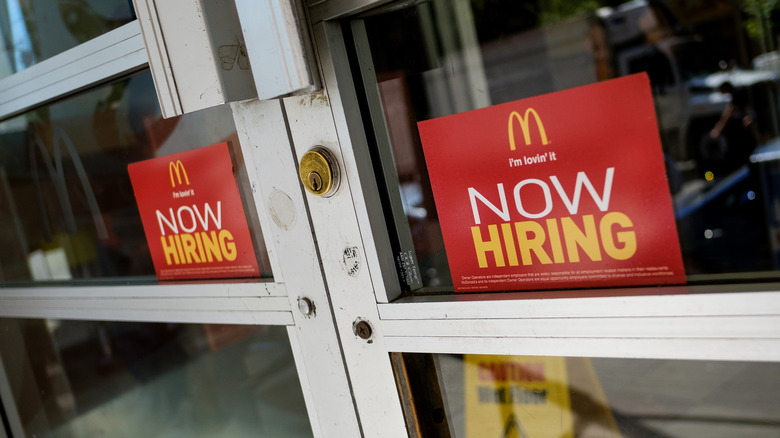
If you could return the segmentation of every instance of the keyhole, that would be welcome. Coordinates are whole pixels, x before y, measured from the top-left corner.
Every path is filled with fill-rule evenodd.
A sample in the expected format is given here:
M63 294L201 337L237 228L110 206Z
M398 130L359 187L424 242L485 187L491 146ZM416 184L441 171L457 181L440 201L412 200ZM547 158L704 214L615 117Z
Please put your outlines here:
M314 192L318 192L322 187L322 180L321 176L317 172L313 171L309 173L308 178L310 186Z

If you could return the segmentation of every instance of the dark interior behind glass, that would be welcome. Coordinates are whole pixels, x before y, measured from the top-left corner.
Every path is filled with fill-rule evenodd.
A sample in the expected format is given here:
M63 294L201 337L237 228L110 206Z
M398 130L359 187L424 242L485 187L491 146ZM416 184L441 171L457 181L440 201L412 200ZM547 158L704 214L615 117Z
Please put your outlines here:
M669 186L687 275L689 282L736 279L776 279L780 263L780 160L780 131L778 127L780 56L777 51L779 9L759 12L752 3L715 0L697 3L663 0L561 2L482 0L454 2L430 0L385 7L343 27L353 39L353 66L371 102L373 92L381 102L381 115L375 105L365 104L364 110L380 114L385 124L373 122L374 137L390 139L394 172L387 172L388 162L376 163L384 171L388 190L398 192L407 224L394 224L398 235L410 232L423 286L431 290L452 285L416 122L645 71L650 77ZM399 254L411 250L400 243ZM371 56L364 56L365 40ZM408 281L409 290L420 289Z

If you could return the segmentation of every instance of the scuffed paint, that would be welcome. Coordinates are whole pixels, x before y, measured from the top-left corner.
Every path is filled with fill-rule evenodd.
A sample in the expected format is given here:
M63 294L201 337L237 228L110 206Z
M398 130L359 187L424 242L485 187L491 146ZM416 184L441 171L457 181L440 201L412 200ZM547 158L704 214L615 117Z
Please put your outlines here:
M327 96L324 90L320 90L301 96L298 101L298 105L303 106L312 106L316 103L325 106L329 106L329 101Z

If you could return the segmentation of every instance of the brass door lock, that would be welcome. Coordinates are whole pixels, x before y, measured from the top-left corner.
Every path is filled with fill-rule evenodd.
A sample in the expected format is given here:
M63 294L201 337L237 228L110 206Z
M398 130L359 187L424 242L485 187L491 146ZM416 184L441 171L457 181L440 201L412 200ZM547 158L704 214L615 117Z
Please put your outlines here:
M303 185L309 193L317 196L328 197L333 195L338 189L340 181L338 163L332 153L323 147L317 146L303 154L300 161L299 168L299 176Z

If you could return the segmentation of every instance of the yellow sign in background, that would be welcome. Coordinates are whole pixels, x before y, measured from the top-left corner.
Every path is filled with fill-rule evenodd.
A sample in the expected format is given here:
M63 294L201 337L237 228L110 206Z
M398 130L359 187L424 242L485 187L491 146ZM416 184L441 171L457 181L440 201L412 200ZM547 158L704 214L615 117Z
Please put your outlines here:
M467 438L553 438L589 438L594 437L621 438L610 407L590 359L580 358L487 355L464 355L465 430Z
M467 438L488 437L513 437L531 438L542 437L573 438L573 425L566 370L565 358L555 357L534 357L467 355L464 359L464 368L466 407L466 434Z

